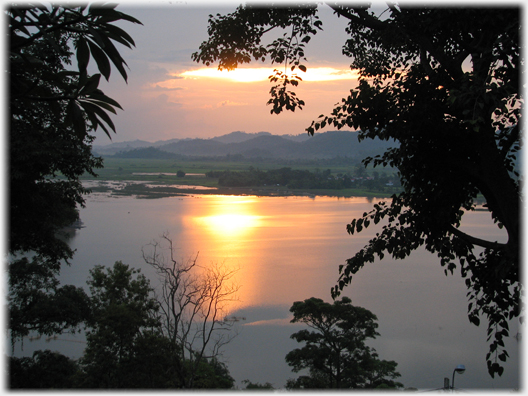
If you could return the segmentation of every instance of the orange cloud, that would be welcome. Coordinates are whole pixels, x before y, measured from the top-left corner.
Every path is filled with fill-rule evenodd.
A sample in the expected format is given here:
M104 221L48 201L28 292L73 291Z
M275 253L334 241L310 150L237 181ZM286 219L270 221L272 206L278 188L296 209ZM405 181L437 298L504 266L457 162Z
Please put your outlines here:
M274 74L273 68L265 67L257 68L240 68L230 71L221 71L216 68L204 68L186 71L178 75L189 79L220 79L246 83L267 81L269 76ZM306 72L292 73L299 76L304 81L312 82L321 81L350 80L355 80L359 77L357 73L349 69L338 69L330 67L315 67L308 68Z
M247 106L248 104L249 103L234 102L230 100L225 100L217 104L217 107L236 106Z

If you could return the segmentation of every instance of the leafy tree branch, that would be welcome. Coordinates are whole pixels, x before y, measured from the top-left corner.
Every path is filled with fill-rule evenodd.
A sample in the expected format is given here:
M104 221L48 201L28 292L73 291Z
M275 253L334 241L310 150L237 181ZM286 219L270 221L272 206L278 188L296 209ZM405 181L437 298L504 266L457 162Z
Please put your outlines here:
M328 126L358 130L358 139L375 138L396 142L398 147L388 149L382 157L365 159L364 164L397 167L403 192L393 196L391 205L376 204L373 212L353 221L347 228L350 233L358 232L385 217L390 221L368 244L340 267L340 277L333 291L334 298L351 282L353 274L365 264L389 254L396 259L402 259L421 246L439 256L441 264L451 272L459 265L468 287L468 297L473 305L468 311L470 322L478 324L477 316L482 313L488 320L488 333L494 336L487 359L490 376L503 373L500 364L508 354L495 352L502 344L505 319L520 316L519 301L523 287L519 278L520 256L520 207L522 203L517 157L522 141L521 121L524 102L519 83L522 64L520 7L443 7L389 3L383 12L375 11L369 3L348 4L329 2L320 6L329 6L337 16L347 20L347 39L343 46L343 54L351 59L350 67L359 73L358 86L327 115L322 115L305 130L310 134ZM287 26L298 24L309 26L308 38L322 28L315 5L288 7L289 16L285 20L280 7L255 8L249 5L239 7L234 13L209 20L209 38L193 56L194 61L237 67L240 54L260 52L263 58L288 65L292 60L267 51L268 46L261 43L263 26L273 25L270 19ZM508 234L507 242L503 244L488 242L460 231L464 213L475 209L478 194L483 196L493 221ZM303 107L304 101L285 89L287 84L297 86L300 80L272 88L269 104L273 104L272 114ZM233 42L229 37L242 26L254 33L249 40L243 36ZM293 30L289 37L281 37L284 42L296 43ZM482 254L474 253L475 247L486 248Z

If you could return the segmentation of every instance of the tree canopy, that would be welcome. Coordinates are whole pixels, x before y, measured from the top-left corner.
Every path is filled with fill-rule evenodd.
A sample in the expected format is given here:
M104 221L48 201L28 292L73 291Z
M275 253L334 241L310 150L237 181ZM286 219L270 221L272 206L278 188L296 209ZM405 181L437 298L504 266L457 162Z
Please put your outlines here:
M365 343L368 339L372 339L379 335L377 331L376 316L365 308L354 306L348 297L344 297L340 300L335 300L333 304L327 303L320 299L312 297L303 301L296 301L290 309L294 316L291 323L297 322L305 324L314 331L304 329L293 334L291 338L305 345L288 353L286 357L287 363L292 367L294 372L298 372L304 369L309 369L309 376L301 376L295 380L289 380L287 387L308 389L323 388L376 388L381 386L395 388L404 386L393 380L401 375L396 370L397 362L391 361L379 360L376 351Z
M57 352L53 352L49 350L39 350L34 352L32 357L9 357L9 373L8 380L10 389L66 389L74 386L76 376L79 372L79 368L77 362Z
M21 389L56 389L60 388L101 389L167 389L184 388L207 389L231 389L234 385L234 380L230 375L227 366L215 356L206 356L198 350L193 358L186 357L181 346L181 337L177 340L172 339L164 331L165 324L163 315L164 301L156 295L148 280L140 271L118 261L110 268L96 266L91 270L87 284L90 290L88 301L89 312L85 321L86 337L86 347L81 358L76 361L56 352L46 351L36 351L32 357L9 357L9 387ZM194 289L194 294L206 298L206 291Z
M519 272L521 194L517 169L517 153L521 144L520 122L523 99L520 89L520 69L522 63L520 43L520 8L513 6L445 7L405 5L388 3L385 11L379 14L367 3L344 4L328 2L337 17L346 19L348 39L343 45L343 54L351 59L351 68L359 73L358 86L327 115L322 115L307 128L309 134L327 126L357 128L359 140L378 137L383 140L395 140L398 146L387 150L382 156L364 159L364 164L397 167L403 191L393 196L391 201L376 203L371 211L347 225L349 234L359 233L372 224L383 224L381 231L363 248L339 267L340 277L332 292L336 298L361 267L387 254L402 260L421 246L438 256L447 274L459 266L468 288L468 318L478 326L482 315L487 318L490 349L486 357L490 376L504 372L499 362L507 359L503 338L508 336L508 321L521 315L520 301L522 289ZM302 79L296 72L306 70L305 46L322 27L315 4L280 7L248 4L227 15L209 16L209 38L193 56L194 60L208 65L217 62L220 69L232 69L242 64L260 60L290 66L290 75L277 71L269 80L280 83L271 88L271 113L300 108L305 103L287 88L297 86ZM493 221L507 234L507 241L501 243L468 234L460 229L464 213L476 209L478 196L482 196ZM262 42L274 29L283 34L268 43Z
M8 182L9 216L8 248L11 255L9 263L9 286L10 330L13 339L25 336L31 330L52 334L79 324L84 314L83 309L78 303L86 298L81 289L67 286L61 287L56 278L62 264L72 258L73 252L66 242L63 229L78 219L77 207L84 205L84 196L87 192L78 178L85 172L95 175L95 169L102 167L102 159L94 156L91 151L95 130L100 127L109 135L115 128L109 114L121 108L117 102L104 94L98 87L101 78L110 79L112 64L127 81L126 63L114 43L131 48L135 42L125 31L115 25L116 21L140 22L134 18L115 9L117 5L68 5L27 3L7 7L4 13L9 22L8 36L9 58L9 178ZM91 59L95 60L95 69L100 72L89 75L88 66Z
M148 279L138 271L121 262L116 262L111 269L96 265L90 272L90 277L87 282L90 288L91 315L87 323L87 346L80 363L85 374L81 386L89 388L146 388L150 386L156 387L162 382L171 383L164 374L177 358L176 351L170 348L170 343L161 336L159 310L159 304L152 294L153 290Z

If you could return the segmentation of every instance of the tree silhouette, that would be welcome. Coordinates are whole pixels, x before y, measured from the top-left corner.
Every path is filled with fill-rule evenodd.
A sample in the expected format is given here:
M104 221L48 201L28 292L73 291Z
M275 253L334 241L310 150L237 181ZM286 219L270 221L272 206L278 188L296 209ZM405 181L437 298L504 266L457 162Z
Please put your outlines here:
M133 47L135 41L113 21L141 22L115 9L116 5L68 5L28 3L23 5L13 5L6 8L5 15L9 24L9 139L9 178L8 182L9 218L8 247L10 255L8 263L10 326L12 340L20 339L32 330L49 335L74 328L83 320L86 298L82 289L69 286L61 287L57 279L61 265L72 258L73 252L67 243L64 229L78 219L77 207L84 204L84 195L89 191L82 187L79 177L86 172L95 175L95 169L102 167L102 159L94 156L91 151L94 130L101 128L109 135L115 129L109 114L122 107L98 88L101 75L109 80L113 64L123 78L127 79L126 64L113 43ZM94 59L98 73L89 76L87 69L90 59Z
M516 156L520 146L521 95L519 67L522 63L519 40L521 29L519 7L444 7L405 5L389 2L384 12L378 12L368 3L343 4L327 2L338 18L346 18L348 38L343 47L343 54L352 59L351 68L359 72L359 85L327 115L313 121L306 131L311 134L327 126L357 128L359 140L378 137L383 140L395 140L398 146L387 150L384 155L364 160L364 164L389 165L398 169L403 192L393 196L391 201L375 204L373 209L346 226L350 234L358 233L373 224L384 222L382 229L368 244L339 268L340 278L332 293L335 298L362 266L388 254L397 259L402 259L421 246L438 256L446 274L459 266L468 288L468 318L473 323L479 326L481 315L487 317L490 348L486 357L490 376L503 373L501 362L508 357L502 338L508 336L508 321L521 315L520 301L522 286L519 275L520 193ZM275 72L270 81L280 83L271 89L272 113L279 113L284 109L293 111L305 103L287 88L296 87L302 79L296 72L306 70L305 44L322 28L315 4L269 7L252 4L238 7L232 14L209 16L208 39L193 56L194 60L208 65L217 62L220 69L233 69L244 63L269 59L272 63L285 64L285 72ZM460 229L464 213L475 209L477 195L483 195L486 208L496 225L507 232L507 242L501 243L469 235ZM263 42L275 28L282 35L268 43Z
M287 388L302 388L306 389L323 388L375 388L381 386L396 388L404 385L393 380L401 375L396 370L397 362L391 361L379 360L376 351L365 344L366 340L374 338L380 334L375 330L378 326L376 322L377 318L374 314L365 308L353 306L349 298L345 297L330 304L314 297L301 301L296 301L290 309L294 316L292 323L305 323L312 331L304 329L295 333L290 337L305 345L288 353L286 357L287 363L293 367L293 371L298 372L304 369L309 369L309 376L301 376L295 380L288 380Z
M197 258L186 260L178 260L174 255L173 243L168 234L164 234L160 241L154 241L143 250L143 260L156 271L161 284L157 298L159 303L161 328L164 335L184 361L184 364L173 367L184 388L206 387L200 379L200 374L207 366L215 372L222 372L222 363L218 361L222 348L232 340L236 334L233 330L233 322L226 319L228 306L236 300L239 286L232 281L237 270L213 262L209 267L201 267L197 262Z

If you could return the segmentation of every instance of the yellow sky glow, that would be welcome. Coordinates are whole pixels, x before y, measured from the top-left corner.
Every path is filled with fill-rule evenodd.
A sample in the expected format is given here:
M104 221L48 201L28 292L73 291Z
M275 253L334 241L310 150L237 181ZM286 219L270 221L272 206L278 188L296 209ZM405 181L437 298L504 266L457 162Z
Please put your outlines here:
M185 78L207 78L229 80L237 82L252 82L267 81L269 76L274 74L273 69L261 67L262 68L240 68L230 71L221 71L215 68L203 68L184 72L178 75ZM308 68L306 72L299 71L295 70L296 74L304 81L309 81L313 82L318 81L349 80L357 79L358 75L353 71L349 69L339 69L327 67L315 67L313 68Z

